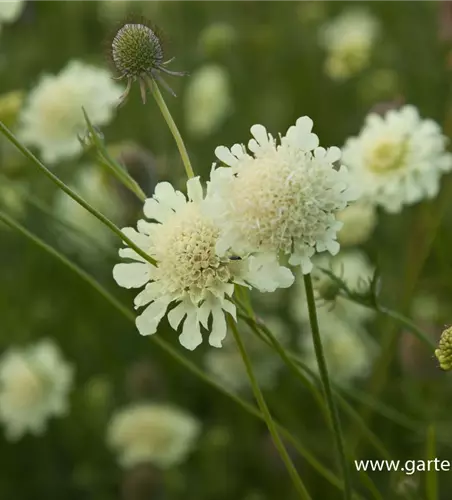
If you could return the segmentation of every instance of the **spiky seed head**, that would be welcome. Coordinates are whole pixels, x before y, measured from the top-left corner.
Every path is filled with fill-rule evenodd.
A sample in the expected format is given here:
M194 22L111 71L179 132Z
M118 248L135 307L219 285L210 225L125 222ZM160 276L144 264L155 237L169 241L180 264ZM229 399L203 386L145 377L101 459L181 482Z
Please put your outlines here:
M438 349L435 350L435 355L439 362L441 369L448 371L452 369L452 326L444 330L441 335L439 343Z
M137 78L150 73L152 69L159 68L163 61L164 54L161 41L154 30L143 24L126 24L117 31L112 43L112 58L118 72L124 77L133 78Z

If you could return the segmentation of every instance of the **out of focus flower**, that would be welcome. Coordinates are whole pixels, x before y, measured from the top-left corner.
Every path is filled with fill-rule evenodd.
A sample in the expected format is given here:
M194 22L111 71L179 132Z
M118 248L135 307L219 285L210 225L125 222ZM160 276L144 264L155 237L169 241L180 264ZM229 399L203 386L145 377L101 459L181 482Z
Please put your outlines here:
M435 351L435 355L439 362L441 369L448 371L452 369L452 326L444 330L441 335L438 347Z
M19 17L23 9L25 4L25 0L2 0L0 3L0 29L1 27L1 23L10 23L16 21Z
M19 113L24 101L25 96L23 91L12 91L5 94L0 95L0 121L10 128L15 125Z
M69 249L79 251L81 256L91 260L103 257L101 249L111 247L115 239L112 233L95 217L62 191L58 191L54 205L56 215L80 229L80 233L67 228L61 234L61 242ZM122 220L122 208L118 194L109 183L109 179L100 168L91 165L80 167L72 183L71 187L87 201L92 204L105 215L114 220ZM92 239L96 240L97 245L93 244Z
M28 432L35 434L42 434L46 428L47 420L53 416L63 416L68 410L68 394L73 381L73 370L62 357L60 352L56 345L51 340L43 340L22 350L13 348L3 354L0 360L0 420L4 424L7 438L15 441Z
M348 202L356 198L351 179L345 166L335 167L341 156L339 148L332 147L327 150L318 146L318 137L311 132L313 124L311 119L306 116L298 119L295 126L291 126L278 144L262 125L255 125L250 129L254 138L248 142L249 154L243 145L235 144L231 149L221 146L215 150L217 158L230 167L217 167L212 170L208 193L211 210L222 230L222 234L217 246L220 252L229 249L240 254L258 251L289 255L290 265L301 265L303 273L309 273L312 268L311 258L315 252L329 251L333 255L339 251L339 244L336 240L336 235L343 223L336 221L336 214L347 206Z
M177 465L182 462L193 448L200 433L200 424L195 418L184 411L175 407L156 403L141 403L120 410L113 416L108 429L108 441L110 445L118 454L118 461L124 467L131 467L144 463L150 463L164 469Z
M264 254L253 256L233 254L216 250L220 232L206 207L201 184L197 176L187 182L188 199L179 191L175 191L171 184L164 182L157 184L153 198L145 200L144 216L157 222L138 221L138 231L132 228L123 229L124 233L157 262L157 267L153 266L130 248L120 249L120 256L130 261L114 266L113 275L118 284L126 288L146 288L134 298L136 308L147 306L135 322L141 335L153 335L171 303L178 304L168 314L168 321L175 331L183 323L182 332L179 338L181 345L193 351L202 341L201 326L210 331L209 344L220 348L227 331L225 313L236 316L236 308L230 299L234 292L234 284L246 284L262 291L272 291L279 287L289 287L293 281L293 275L287 268L281 267L273 256ZM209 316L213 321L209 328Z
M332 317L337 317L346 324L359 325L373 317L375 313L370 309L339 295L339 288L331 278L319 269L325 269L330 270L344 282L350 290L359 292L367 290L373 274L373 269L365 255L357 249L339 253L336 257L319 256L314 260L313 280L314 292L319 302L320 308L325 318ZM309 318L304 287L301 280L296 285L292 309L296 319L303 322L307 322Z
M353 380L366 377L369 373L377 352L377 346L365 331L361 331L355 326L351 325L332 315L325 315L319 311L318 317L324 352L331 378L339 384L347 385L353 382ZM318 369L311 333L309 331L301 340L301 346L306 364L317 373ZM308 323L306 329L309 330Z
M199 37L198 43L201 52L208 56L213 56L221 53L233 46L237 38L237 34L235 28L231 25L225 22L216 22L209 25L203 29Z
M76 156L83 150L77 136L85 131L86 125L82 110L83 107L89 116L92 123L99 126L107 124L112 118L117 101L121 93L121 87L114 83L108 71L77 61L72 61L57 75L44 75L36 86L30 93L21 114L18 135L27 144L38 148L45 162L51 163Z
M452 170L452 154L445 151L446 139L437 123L432 120L422 120L416 108L412 106L405 106L399 110L391 110L383 117L373 114L368 115L365 124L358 137L348 139L343 149L343 160L355 177L362 190L363 199L369 202L378 204L390 212L399 212L403 207L437 195L443 173Z
M227 388L237 391L250 389L248 376L240 353L233 337L230 335L226 337L222 350L208 351L205 359L207 370ZM241 336L252 362L253 370L260 387L267 389L275 386L278 372L283 364L277 354L242 323L238 325ZM280 343L287 343L288 339L284 324L276 317L270 317L265 323Z
M320 40L327 53L327 59L325 65L325 71L332 79L339 80L345 80L357 74L367 67L370 63L373 48L377 40L379 29L379 22L375 17L365 10L353 8L348 10L335 19L328 23L321 32L320 36Z
M218 65L207 65L198 70L192 75L187 88L185 98L185 115L186 127L191 134L200 138L213 133L220 127L231 110L232 102L230 91L229 75L225 69Z
M369 203L362 202L358 201L337 214L337 219L343 223L343 225L338 234L338 240L341 245L348 246L358 245L367 241L374 229L377 221L377 215L375 206Z
M26 196L27 190L26 186L19 181L10 181L4 182L2 178L0 182L0 207L5 209L12 215L17 218L21 218L25 211L26 205ZM1 228L7 228L3 224Z

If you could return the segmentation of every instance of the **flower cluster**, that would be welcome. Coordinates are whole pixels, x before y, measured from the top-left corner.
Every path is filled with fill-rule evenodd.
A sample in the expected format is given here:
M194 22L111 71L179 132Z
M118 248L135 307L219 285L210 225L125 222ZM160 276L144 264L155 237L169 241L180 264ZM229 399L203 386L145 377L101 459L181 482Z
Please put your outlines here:
M227 331L225 312L235 317L236 309L233 299L235 286L240 285L266 292L291 286L294 279L291 271L279 263L285 255L289 256L289 264L300 265L304 273L309 273L312 267L311 258L315 252L328 251L334 255L340 248L335 235L342 225L334 216L356 197L346 168L338 165L340 150L334 147L327 150L318 146L318 137L312 133L312 120L302 116L278 144L262 125L254 125L251 130L254 137L248 144L250 153L241 145L217 148L216 154L227 166L214 165L205 197L199 177L187 181L187 198L165 181L157 185L154 196L144 203L144 214L148 220L139 220L137 229L125 228L124 233L157 263L154 267L130 248L120 249L120 256L129 261L115 266L113 275L118 284L126 288L145 288L135 299L135 307L146 307L135 322L142 336L153 334L166 312L171 326L176 331L183 322L180 343L191 351L202 342L203 330L209 331L209 344L220 348Z
M320 41L327 52L327 59L325 65L325 71L332 79L342 81L354 76L368 66L379 31L379 24L376 18L363 9L350 9L326 25L321 33L321 37Z
M113 416L108 429L108 441L111 447L118 452L120 464L125 467L130 467L147 462L164 469L168 468L179 463L186 457L193 447L200 432L200 423L193 417L187 413L177 408L162 404L142 402L120 410Z
M44 75L35 88L31 91L20 117L18 135L26 144L37 147L40 151L45 162L52 163L75 156L81 152L82 148L77 136L85 131L86 126L82 108L86 110L92 123L99 126L107 124L111 119L121 94L121 87L113 82L108 71L77 61L72 61L57 75Z
M0 360L0 419L5 426L7 437L11 440L16 440L26 433L41 434L45 429L47 420L52 416L59 416L65 414L68 409L68 393L71 387L73 379L73 369L62 358L60 351L54 343L49 340L43 340L22 350L12 349L4 354Z
M427 198L434 198L439 190L441 176L452 169L452 154L445 151L446 139L437 123L432 120L421 118L417 109L413 106L408 105L396 110L390 110L383 116L372 113L367 118L365 124L358 137L348 139L343 149L343 160L362 189L363 199L381 206L389 212L400 212L404 205L409 205Z

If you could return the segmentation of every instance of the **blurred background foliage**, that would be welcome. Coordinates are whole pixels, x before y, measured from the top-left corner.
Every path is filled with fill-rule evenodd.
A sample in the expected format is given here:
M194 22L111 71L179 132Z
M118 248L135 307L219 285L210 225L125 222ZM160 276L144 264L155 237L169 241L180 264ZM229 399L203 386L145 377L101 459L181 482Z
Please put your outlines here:
M207 179L216 146L246 141L251 124L262 123L275 135L286 130L301 114L311 116L322 145L342 145L347 137L358 132L368 111L400 101L416 105L423 116L434 118L452 134L450 80L452 25L448 2L179 2L65 2L29 1L16 22L3 25L0 37L0 118L6 120L1 96L13 91L29 92L43 73L58 73L72 58L106 67L108 63L108 43L117 26L130 16L145 16L168 34L168 57L176 56L173 69L189 71L194 77L198 69L213 64L227 72L230 88L228 111L219 125L200 136L190 129L187 98L190 78L168 79L178 98L164 95L186 141L195 171ZM45 435L10 443L0 436L0 499L94 499L275 500L295 498L291 485L264 426L220 394L191 375L127 323L108 303L57 261L5 227L0 227L0 272L1 350L51 336L76 368L76 383L71 395L71 415L51 422ZM362 413L396 459L424 458L427 426L434 422L439 434L437 456L452 460L451 391L449 376L440 372L431 354L386 318L377 317L370 326L373 338L393 353L388 362L378 362L369 376L355 383L349 402ZM448 176L438 199L409 208L397 215L379 214L377 229L362 248L382 273L382 301L415 317L435 339L449 321L452 292L451 180ZM199 417L204 430L196 448L184 465L162 473L146 463L131 470L121 471L105 441L106 427L115 407L144 398L173 402ZM59 216L56 189L3 139L0 143L0 205L38 235L83 266L128 305L132 296L114 286L111 273L118 241L106 241L107 251L93 250L94 242L73 245L64 234L74 231L54 219ZM103 131L107 145L113 153L127 149L129 156L123 159L149 195L157 181L169 180L183 186L183 168L172 138L151 98L144 106L135 87L126 103ZM383 33L368 68L344 82L331 80L324 72L325 53L318 40L322 25L350 7L363 6L380 20ZM334 469L333 442L311 394L283 368L265 392L272 410L322 463ZM424 498L424 474L402 477L386 473L370 474L386 498ZM96 205L122 206L118 224L135 221L141 207L107 178L106 200L93 200ZM341 498L340 493L293 452L295 462L315 500ZM279 319L295 347L300 330L282 293L267 298L263 309ZM343 415L346 440L356 446L356 458L381 458L363 438L349 418ZM68 183L76 183L79 169L93 160L86 155L57 165L54 171ZM450 474L439 473L441 499L449 500L452 483ZM188 355L200 365L209 347L205 345ZM159 334L177 344L176 335L163 327ZM354 472L354 481L364 498L371 498ZM369 410L365 396L379 401L377 410Z

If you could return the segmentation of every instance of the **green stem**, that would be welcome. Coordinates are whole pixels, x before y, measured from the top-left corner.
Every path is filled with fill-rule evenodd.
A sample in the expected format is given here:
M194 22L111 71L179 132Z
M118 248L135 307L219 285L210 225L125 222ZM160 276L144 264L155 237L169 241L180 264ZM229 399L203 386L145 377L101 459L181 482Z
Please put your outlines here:
M135 314L117 300L114 296L87 273L62 254L43 241L5 213L0 210L0 221L21 234L67 267L76 274L95 290L128 320L135 323ZM180 353L163 339L157 336L152 336L151 341L155 343L171 357L178 362L196 376L243 408L249 414L265 422L264 416L257 408L213 380L194 363ZM292 444L302 457L321 475L331 484L339 489L343 489L343 483L336 475L324 466L284 426L275 422L276 427L286 440ZM361 496L355 493L354 500L364 500Z
M266 424L282 460L283 461L297 491L301 498L310 500L311 498L302 481L280 437L275 424L268 408L253 371L251 361L238 331L235 321L229 316L228 321L244 363L252 388L255 397L259 407L264 417Z
M112 222L106 217L98 211L64 183L56 176L36 157L26 147L22 145L7 127L0 121L0 131L26 158L30 160L55 184L75 201L88 211L106 226L139 255L148 262L155 266L156 262L154 259L141 249L130 239Z
M352 493L350 473L347 462L339 416L334 399L329 378L326 360L324 355L317 317L313 288L310 274L304 275L304 281L313 342L320 375L327 404L329 408L333 429L333 433L335 438L337 447L339 462L341 466L345 486L344 491L344 500L350 500Z
M159 108L174 138L184 165L187 176L189 179L194 177L195 175L191 165L190 161L184 142L178 129L166 104L156 82L152 78L148 78L147 81L151 92L154 97Z
M139 185L120 164L111 158L103 142L99 137L90 120L84 108L82 108L87 125L92 141L97 152L98 161L102 167L107 169L127 188L136 195L139 200L143 202L146 200L146 195Z

